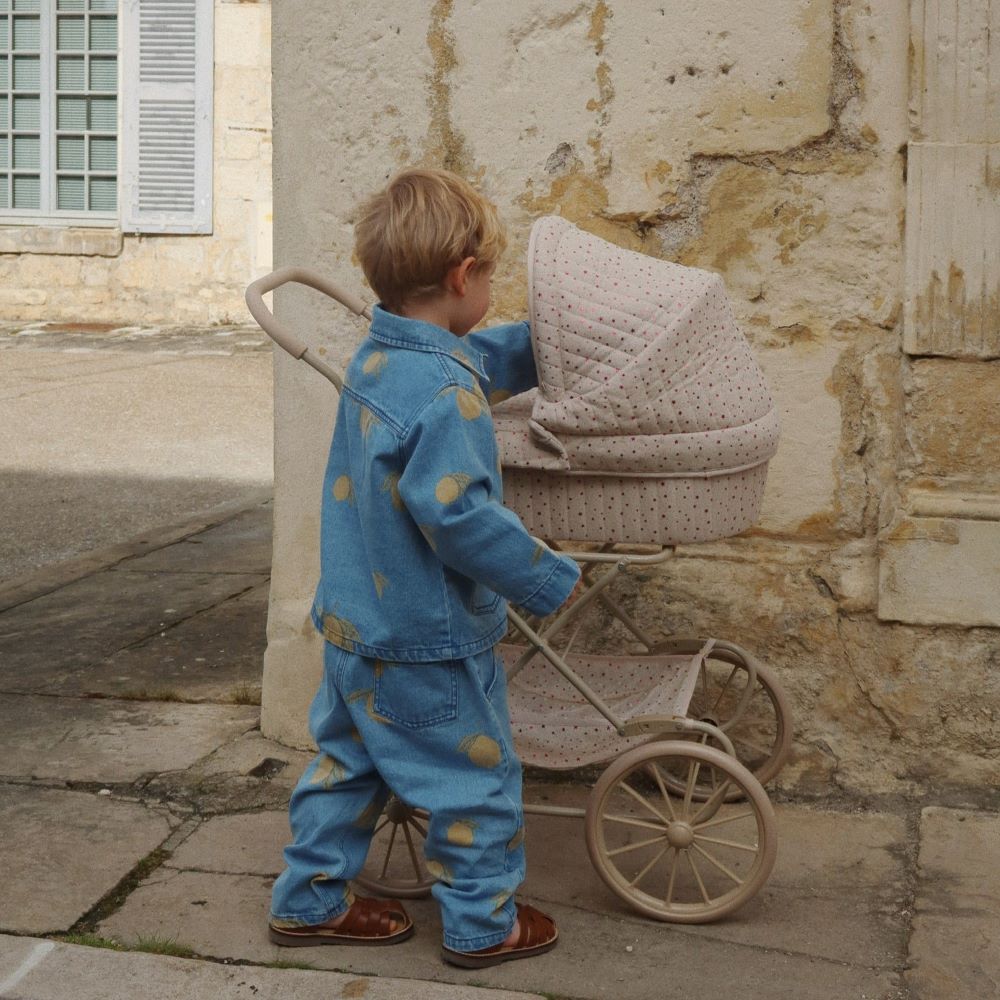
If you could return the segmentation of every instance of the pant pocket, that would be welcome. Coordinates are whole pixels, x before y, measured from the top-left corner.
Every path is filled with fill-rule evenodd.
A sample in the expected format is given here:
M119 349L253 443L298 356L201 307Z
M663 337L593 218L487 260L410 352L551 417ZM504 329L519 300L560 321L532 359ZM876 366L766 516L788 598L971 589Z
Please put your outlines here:
M407 728L418 729L456 720L458 711L458 669L462 666L455 661L428 663L393 663L379 662L375 668L373 709L375 713Z

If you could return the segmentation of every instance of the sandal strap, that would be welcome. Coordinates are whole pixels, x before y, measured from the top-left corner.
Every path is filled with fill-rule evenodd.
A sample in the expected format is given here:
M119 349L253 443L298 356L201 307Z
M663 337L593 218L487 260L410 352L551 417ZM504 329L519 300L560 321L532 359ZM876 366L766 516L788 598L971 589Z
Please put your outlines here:
M519 923L519 933L517 942L512 946L516 949L531 948L547 942L552 938L555 932L555 925L551 918L529 904L517 904L517 911Z
M343 921L336 929L338 933L358 937L383 937L401 931L409 925L409 918L399 900L381 900L357 896L349 909ZM397 925L394 931L391 925L394 919Z

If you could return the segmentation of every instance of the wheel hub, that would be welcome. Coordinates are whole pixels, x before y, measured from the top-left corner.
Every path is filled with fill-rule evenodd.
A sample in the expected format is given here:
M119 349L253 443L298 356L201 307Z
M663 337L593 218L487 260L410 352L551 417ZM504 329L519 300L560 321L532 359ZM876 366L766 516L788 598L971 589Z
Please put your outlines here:
M387 805L385 812L388 819L393 823L400 823L405 822L409 819L413 812L412 808L407 805L397 798L393 797Z
M669 844L675 848L682 849L689 847L694 842L694 833L692 828L687 822L673 822L667 828L666 835Z

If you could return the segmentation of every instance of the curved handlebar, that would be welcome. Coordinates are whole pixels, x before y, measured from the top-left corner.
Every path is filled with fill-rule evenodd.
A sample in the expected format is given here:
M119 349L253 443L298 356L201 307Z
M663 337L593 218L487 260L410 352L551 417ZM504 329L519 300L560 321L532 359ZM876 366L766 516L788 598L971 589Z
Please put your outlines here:
M295 358L304 360L331 381L340 390L344 379L338 371L317 358L310 355L308 346L302 341L283 323L276 318L263 301L263 295L287 283L293 282L303 284L321 292L339 302L355 314L371 320L371 310L364 301L318 273L302 267L285 267L276 270L252 282L246 289L245 299L252 316L261 327L278 345Z

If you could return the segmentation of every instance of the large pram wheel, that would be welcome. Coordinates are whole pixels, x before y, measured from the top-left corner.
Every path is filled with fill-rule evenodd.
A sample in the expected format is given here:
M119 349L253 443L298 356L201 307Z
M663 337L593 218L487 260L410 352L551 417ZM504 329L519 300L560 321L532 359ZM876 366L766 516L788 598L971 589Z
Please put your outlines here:
M427 869L423 854L423 843L426 838L429 815L426 811L408 806L395 796L391 796L374 830L366 866L354 881L367 890L386 896L409 899L422 898L429 894L435 878Z
M749 654L734 644L720 640L702 663L687 713L688 717L718 727L731 740L738 759L750 770L761 784L766 784L784 765L791 748L791 712L785 695L773 671L754 658L755 677L752 683L748 664ZM656 648L662 650L677 647L696 649L704 640L669 640ZM664 779L673 791L683 791L683 783L677 775L665 774ZM700 781L694 792L695 797L704 800L713 790L708 784ZM712 738L696 734L688 738L702 742ZM733 788L725 801L734 801L739 793Z
M679 740L648 743L623 754L608 767L591 793L586 814L586 841L593 864L610 889L640 913L658 920L681 923L706 923L731 913L755 895L771 872L777 851L774 812L763 788L750 771L733 758L711 747ZM681 794L669 790L666 774L687 774ZM714 789L707 801L699 801L694 792L699 786ZM735 790L737 802L728 802L730 790Z

